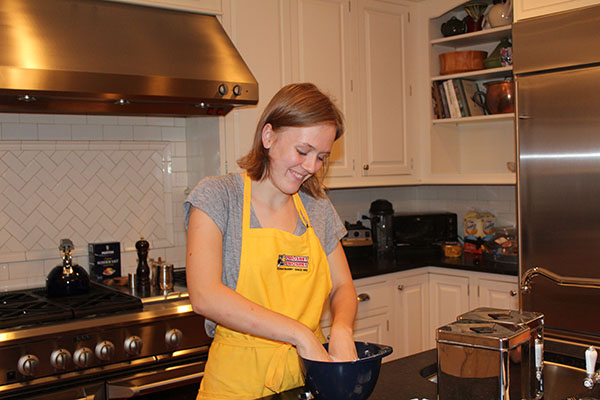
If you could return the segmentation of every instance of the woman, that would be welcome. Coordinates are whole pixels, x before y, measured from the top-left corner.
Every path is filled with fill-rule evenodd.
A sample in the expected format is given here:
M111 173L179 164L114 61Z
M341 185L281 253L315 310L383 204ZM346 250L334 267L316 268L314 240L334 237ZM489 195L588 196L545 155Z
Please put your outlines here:
M207 317L206 331L214 337L198 399L244 399L259 398L303 385L298 356L323 361L357 359L352 328L357 306L356 294L345 256L339 241L345 233L345 228L324 192L318 176L335 140L344 133L343 117L332 101L311 83L285 85L273 98L265 109L257 126L252 150L237 162L247 173L207 178L200 181L186 200L185 211L188 224L187 245L187 279L190 298L194 311ZM318 325L324 303L329 296L332 320L328 353L321 344L325 341Z

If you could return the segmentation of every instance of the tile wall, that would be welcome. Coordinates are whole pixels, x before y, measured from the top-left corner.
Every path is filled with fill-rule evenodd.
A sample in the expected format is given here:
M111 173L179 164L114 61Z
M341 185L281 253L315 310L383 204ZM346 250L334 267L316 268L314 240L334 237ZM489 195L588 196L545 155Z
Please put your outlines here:
M409 211L444 211L455 212L458 217L458 233L462 237L463 227L462 217L470 210L491 211L497 218L496 226L516 226L516 188L511 185L500 185L496 186L478 185L469 186L455 185L442 185L426 186L409 186L380 188L342 189L330 190L329 195L342 220L354 223L360 215L368 214L368 210L371 202L377 199L387 199L392 203L395 212Z
M43 286L48 272L61 262L57 244L61 238L70 238L75 245L74 262L88 268L87 244L114 241L121 242L123 275L134 271L137 265L134 243L142 236L151 243L150 258L162 257L180 267L184 264L185 246L182 206L187 186L186 131L186 118L34 114L0 114L0 291Z

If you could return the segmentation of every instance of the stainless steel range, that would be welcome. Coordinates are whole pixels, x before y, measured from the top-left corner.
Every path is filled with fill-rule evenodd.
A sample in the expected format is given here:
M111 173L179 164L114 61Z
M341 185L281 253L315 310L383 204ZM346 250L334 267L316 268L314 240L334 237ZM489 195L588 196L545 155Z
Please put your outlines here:
M92 282L90 293L53 299L46 297L46 289L25 290L0 294L0 399L92 399L151 398L149 393L153 393L162 399L175 398L179 399L194 398L202 376L210 342L204 331L204 318L193 312L184 288L177 284L172 292L165 293L147 292L143 298L127 293L128 287L114 288Z

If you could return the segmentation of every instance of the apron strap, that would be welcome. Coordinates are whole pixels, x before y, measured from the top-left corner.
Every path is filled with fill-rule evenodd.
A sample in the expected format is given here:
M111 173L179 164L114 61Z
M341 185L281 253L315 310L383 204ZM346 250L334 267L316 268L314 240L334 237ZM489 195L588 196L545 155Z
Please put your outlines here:
M266 387L276 393L281 392L289 351L292 345L288 344L283 344L278 347L270 361L266 372L265 381L265 387Z
M243 207L242 227L250 230L251 208L251 179L246 171L244 174L244 184ZM307 213L300 198L298 193L296 193L292 196L297 211L303 224L308 228L310 227L310 221Z

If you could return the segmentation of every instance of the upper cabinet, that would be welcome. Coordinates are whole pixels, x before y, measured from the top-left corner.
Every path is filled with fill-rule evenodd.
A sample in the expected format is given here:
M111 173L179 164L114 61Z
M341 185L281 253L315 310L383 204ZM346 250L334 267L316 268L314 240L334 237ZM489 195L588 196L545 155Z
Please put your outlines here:
M257 107L235 110L224 120L224 138L220 147L223 170L227 172L237 171L236 160L247 152L250 147L257 121L266 104L279 88L290 82L313 82L332 97L346 117L346 134L333 145L326 186L333 188L414 183L416 178L413 172L417 118L410 118L416 106L411 100L411 78L414 73L407 61L417 49L411 38L410 9L414 4L406 5L400 0L266 0L258 2L239 0L227 0L224 4L224 24L237 47L259 82L259 103Z
M291 81L289 50L289 22L287 3L281 0L264 0L258 1L236 0L224 0L223 24L229 35L259 84L259 100L257 106L235 109L222 119L220 150L221 168L224 173L241 171L236 162L250 150L258 120L269 101L280 88Z
M410 134L414 131L414 122L409 119L411 108L415 106L410 100L410 71L406 61L411 50L409 12L411 7L400 2L372 0L292 0L290 13L292 73L292 81L311 81L332 96L345 115L346 121L346 134L333 145L326 185L331 188L397 184L415 180L413 173L414 144Z
M514 0L514 18L515 22L524 19L573 9L600 4L600 0Z
M452 9L429 18L429 95L432 106L429 111L429 129L423 146L425 165L424 164L423 183L476 184L515 184L515 161L514 112L507 107L494 110L491 95L486 99L485 92L497 82L502 94L513 82L502 84L512 79L512 66L505 62L488 63L483 64L469 52L486 52L489 57L504 38L511 41L511 24L492 27L487 26L483 29L444 37L442 27L452 24L451 18L455 17L454 23L461 21L468 15L463 3ZM436 116L434 99L438 98L439 108L445 102L451 108L449 97L454 97L451 102L459 104L452 115ZM486 112L472 101L473 96L488 106ZM493 6L489 0L485 14ZM475 95L477 89L484 94Z

